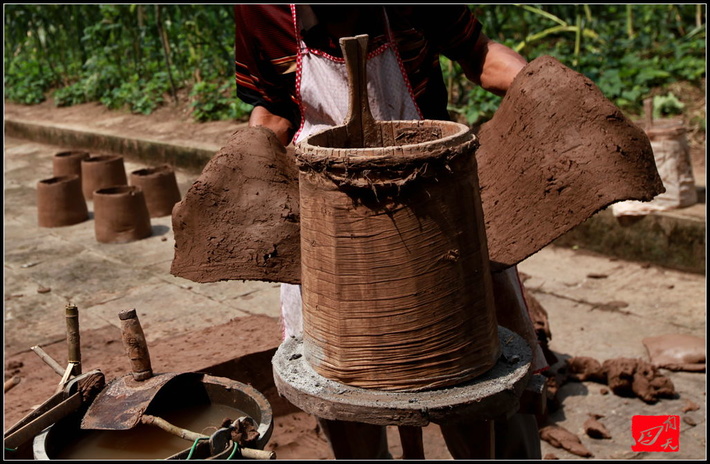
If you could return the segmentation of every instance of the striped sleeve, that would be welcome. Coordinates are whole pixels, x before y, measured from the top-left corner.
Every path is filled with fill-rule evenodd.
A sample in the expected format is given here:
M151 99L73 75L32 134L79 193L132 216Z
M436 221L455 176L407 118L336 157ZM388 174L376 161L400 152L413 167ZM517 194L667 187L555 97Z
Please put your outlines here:
M473 48L481 33L481 24L466 5L427 5L412 7L412 20L425 35L436 52L456 61L466 56Z
M296 127L300 116L295 98L295 89L297 46L294 27L289 5L275 5L241 4L235 6L235 75L238 98L250 105L264 107L272 113L290 120Z

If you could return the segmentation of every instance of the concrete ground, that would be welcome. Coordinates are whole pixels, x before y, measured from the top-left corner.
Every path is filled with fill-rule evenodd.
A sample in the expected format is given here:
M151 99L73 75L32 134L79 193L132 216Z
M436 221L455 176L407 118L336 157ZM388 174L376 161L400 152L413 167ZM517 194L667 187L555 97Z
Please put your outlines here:
M66 339L66 329L60 313L69 301L80 307L82 331L119 324L116 308L144 308L140 315L148 342L184 335L204 328L224 324L236 318L260 314L278 319L279 285L273 283L233 281L202 285L169 275L174 243L170 217L152 218L153 235L149 238L124 244L100 244L95 240L93 219L71 226L51 229L37 227L36 182L52 176L52 155L70 147L11 137L5 139L4 176L4 351L6 356L37 346ZM704 273L685 272L647 263L630 261L573 248L551 245L520 263L519 269L527 279L525 284L549 314L552 337L550 348L561 357L588 356L601 360L623 357L649 359L642 341L645 337L667 334L688 334L706 338L706 279ZM563 407L550 415L552 421L578 435L596 459L669 459L698 460L706 458L706 373L662 371L674 384L679 397L649 405L637 398L626 398L602 393L603 385L591 382L566 383L558 393ZM631 421L635 415L680 415L680 449L674 452L640 453L632 451ZM604 415L600 420L611 432L612 440L592 439L584 434L583 423L591 413ZM175 169L183 196L198 174L193 170ZM543 455L553 454L561 459L582 459L543 441ZM126 172L147 166L140 158L126 157ZM699 408L687 411L691 402Z

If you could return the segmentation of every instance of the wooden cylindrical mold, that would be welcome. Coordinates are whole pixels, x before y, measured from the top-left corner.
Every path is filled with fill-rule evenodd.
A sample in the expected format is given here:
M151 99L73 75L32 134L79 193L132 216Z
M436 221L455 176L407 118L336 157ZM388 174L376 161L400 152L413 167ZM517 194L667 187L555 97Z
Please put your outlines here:
M56 153L53 157L53 176L58 177L72 175L77 175L81 179L81 162L90 157L90 153L86 151L74 150L64 151Z
M81 179L76 175L67 175L40 180L37 184L37 198L38 226L47 228L67 226L83 222L89 219L88 208L82 192Z
M149 214L141 187L124 185L95 190L93 194L95 231L96 240L101 243L125 243L146 238L152 235L152 228Z
M95 155L81 161L82 181L82 190L84 195L87 200L93 199L94 191L109 187L127 185L127 179L123 157L119 155Z
M349 143L348 126L339 126L311 136L297 146L300 196L304 358L316 372L327 378L357 387L396 391L415 391L460 384L483 374L495 365L501 352L493 299L490 269L475 158L477 139L467 127L449 121L376 121L379 147L360 148Z
M160 217L172 215L172 210L175 204L180 201L181 197L174 170L168 165L161 165L161 166L146 168L133 171L130 175L129 180L130 185L140 186L144 194L149 212L151 217Z

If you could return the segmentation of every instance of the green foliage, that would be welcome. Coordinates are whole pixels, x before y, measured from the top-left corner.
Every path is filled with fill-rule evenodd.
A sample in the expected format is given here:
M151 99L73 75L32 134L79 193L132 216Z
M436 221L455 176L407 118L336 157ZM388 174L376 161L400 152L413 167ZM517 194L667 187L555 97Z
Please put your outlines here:
M41 64L35 60L28 60L26 61L15 61L10 64L10 67L5 69L4 82L5 96L8 100L30 105L40 103L45 100L45 91L52 85L52 79L44 73Z
M97 101L109 107L147 114L159 106L172 104L182 95L189 95L193 118L198 121L247 118L250 108L236 98L233 57L234 26L232 5L215 4L14 4L5 6L4 31L5 99L26 104L39 103L50 93L58 106ZM666 92L668 85L682 81L704 86L706 62L706 13L704 4L483 4L469 6L479 19L487 36L518 51L529 60L544 55L550 55L590 78L610 100L626 112L640 114L644 99ZM490 119L501 100L469 82L458 65L442 58L441 63L449 89L449 110L455 118L472 126Z
M235 90L230 96L225 93L228 88L234 90L233 48L234 32L233 12L231 5L160 5L126 4L100 5L67 4L63 5L9 5L5 7L5 95L8 100L28 104L40 102L51 94L56 105L65 106L97 101L109 108L149 114L159 106L177 101L181 90L202 95L203 105L195 105L194 119L201 121L245 116L244 108L236 100ZM217 93L213 96L203 95L212 90Z
M653 117L656 119L666 116L682 114L685 106L671 91L667 95L658 95L653 97Z
M542 55L549 55L590 78L611 101L628 113L640 114L645 99L651 96L655 89L662 89L675 82L684 81L704 86L706 63L706 12L703 4L655 5L594 4L498 5L469 5L483 24L484 31L488 36L517 50L530 61ZM449 96L452 112L464 116L467 123L481 123L493 115L490 102L499 101L465 83ZM444 65L449 82L461 82L464 74L455 67L451 68Z
M234 98L236 94L236 88L234 83L226 83L221 85L211 82L198 82L193 86L190 96L193 100L191 104L193 111L193 116L197 121L202 122L214 120L238 120L247 118L251 110L251 105L248 105Z

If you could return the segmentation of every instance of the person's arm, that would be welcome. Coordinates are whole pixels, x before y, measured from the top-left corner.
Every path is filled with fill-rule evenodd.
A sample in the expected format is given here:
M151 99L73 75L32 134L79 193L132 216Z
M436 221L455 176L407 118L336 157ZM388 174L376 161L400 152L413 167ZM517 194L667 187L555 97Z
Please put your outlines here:
M505 94L517 74L527 63L526 59L510 48L488 38L485 34L481 33L471 53L459 61L466 76L472 81L488 91L501 96Z
M494 41L484 34L481 25L466 5L428 6L409 7L412 21L425 35L436 51L460 64L467 78L474 83L497 95L504 95L517 73L528 63L522 56L510 48Z
M289 144L293 135L293 127L290 121L287 119L272 113L262 106L255 106L250 116L249 123L248 123L250 127L261 126L265 127L273 131L284 146Z
M262 126L272 130L284 145L288 145L299 122L300 114L299 109L291 95L295 88L296 61L297 47L290 7L286 5L235 5L235 72L237 87L237 97L244 102L253 106L249 121L249 127Z

